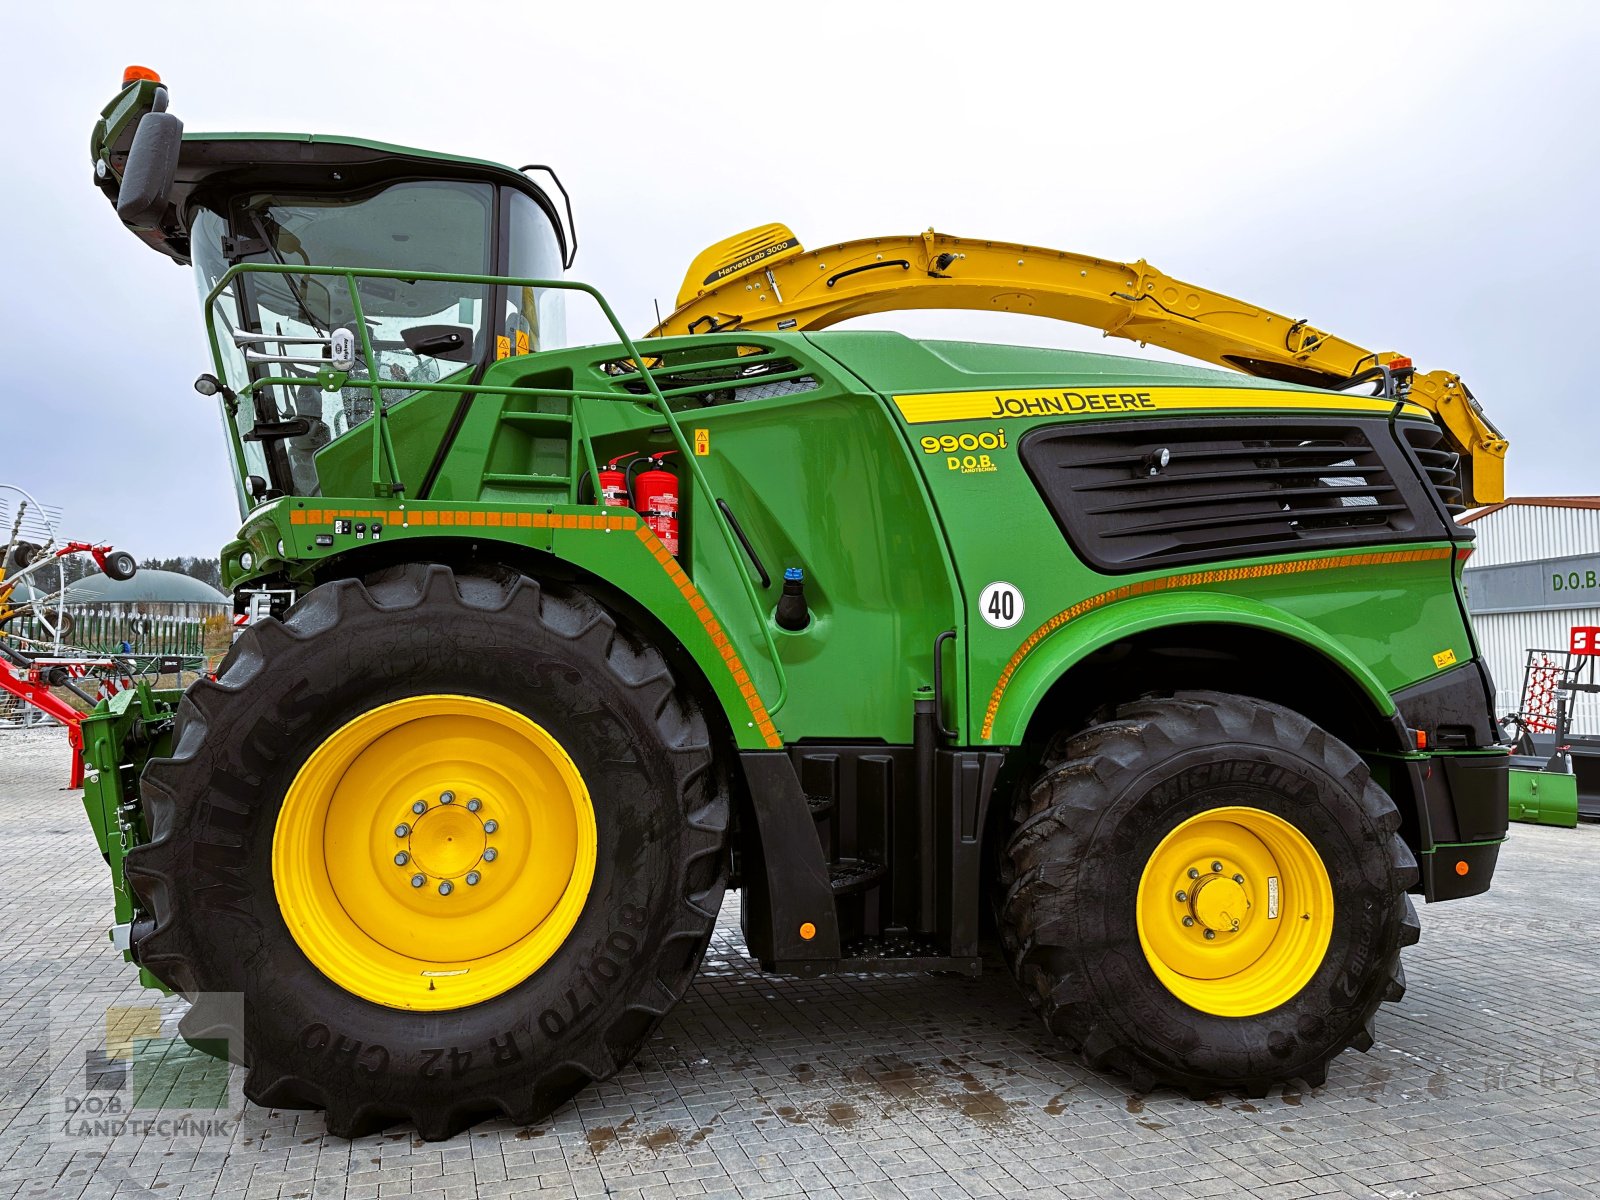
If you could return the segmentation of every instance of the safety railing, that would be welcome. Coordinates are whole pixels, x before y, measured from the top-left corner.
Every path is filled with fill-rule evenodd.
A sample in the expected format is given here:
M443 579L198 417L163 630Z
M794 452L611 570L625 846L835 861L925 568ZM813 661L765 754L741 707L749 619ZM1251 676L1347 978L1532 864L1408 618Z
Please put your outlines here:
M270 375L247 380L235 391L238 398L251 401L256 392L272 387L293 388L313 383L330 392L365 385L371 393L372 487L374 496L391 497L405 495L388 425L383 392L395 388L381 379L361 299L359 281L365 279L458 284L474 287L547 289L585 294L599 307L629 361L637 365L647 395L623 397L613 390L494 385L487 388L477 382L405 381L405 391L461 395L487 391L506 396L561 399L568 404L572 425L568 483L570 503L583 504L577 489L582 469L598 482L599 468L578 400L637 401L648 399L659 413L699 494L707 498L706 517L715 522L755 619L777 682L777 695L767 707L770 714L779 713L787 698L788 684L766 611L732 528L723 515L675 413L637 347L601 293L589 284L570 280L272 263L239 263L225 270L208 294L203 306L208 340L219 377L226 379L227 365L217 327L217 305L238 276L254 273L297 277L318 276L344 280L366 379L355 378L351 369L337 370L331 361L310 378ZM244 458L241 435L235 422L228 422L236 463L242 468Z

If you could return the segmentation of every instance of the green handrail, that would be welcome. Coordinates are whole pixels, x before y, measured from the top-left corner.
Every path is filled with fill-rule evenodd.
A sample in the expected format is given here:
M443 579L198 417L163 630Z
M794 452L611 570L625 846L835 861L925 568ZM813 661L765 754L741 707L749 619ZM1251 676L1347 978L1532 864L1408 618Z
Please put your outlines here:
M391 485L403 492L382 402L383 387L372 354L371 341L359 297L358 279L374 278L413 282L444 282L486 287L515 287L572 291L589 296L598 305L630 361L639 364L639 376L672 436L682 462L700 493L713 502L708 504L756 619L777 681L778 696L766 709L775 717L788 699L787 679L773 633L750 570L728 521L722 514L690 442L634 342L598 289L579 281L432 272L408 272L384 269L267 263L237 263L226 270L207 294L203 307L209 343L218 372L225 376L226 366L216 331L215 304L237 275L251 273L282 275L343 277L349 288L355 322L361 333L362 358L373 399L373 484L376 495L390 494ZM567 399L575 416L574 434L581 438L598 497L598 472L593 448L578 416L577 399L619 400L615 394L575 389L507 387L494 389L506 395L552 395ZM482 386L406 382L409 391L478 392ZM305 379L260 379L246 384L237 395L250 395L257 387L304 385ZM245 476L243 444L235 422L228 423L240 481ZM578 503L576 477L568 483L573 503Z

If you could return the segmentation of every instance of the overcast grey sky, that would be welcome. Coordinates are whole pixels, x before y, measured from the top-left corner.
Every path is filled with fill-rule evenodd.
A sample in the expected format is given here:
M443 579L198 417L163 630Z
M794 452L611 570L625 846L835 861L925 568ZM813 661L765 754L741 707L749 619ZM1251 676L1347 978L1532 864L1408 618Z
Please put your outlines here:
M1600 493L1600 416L1591 399L1593 319L1582 307L1600 273L1595 217L1600 189L1600 5L1569 3L1357 5L874 3L687 5L347 2L338 4L11 5L0 217L7 234L3 329L12 357L0 389L0 477L68 509L68 533L112 540L140 555L212 554L238 527L218 414L190 385L207 364L191 276L135 242L90 182L87 136L129 62L159 69L189 131L288 130L357 135L507 161L556 163L575 199L583 247L573 274L600 286L634 333L652 325L652 297L668 308L691 257L711 241L769 220L788 223L806 246L927 228L1149 262L1176 276L1301 317L1352 340L1459 372L1512 442L1509 489L1518 494ZM1017 316L936 313L863 321L908 332L1157 355L1098 335ZM578 316L574 329L598 338L599 324Z

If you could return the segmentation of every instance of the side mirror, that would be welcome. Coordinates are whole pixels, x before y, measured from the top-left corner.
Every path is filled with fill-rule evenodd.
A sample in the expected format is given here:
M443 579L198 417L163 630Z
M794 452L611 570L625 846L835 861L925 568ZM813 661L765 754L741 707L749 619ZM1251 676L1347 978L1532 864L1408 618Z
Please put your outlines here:
M124 224L135 229L155 229L164 215L175 178L181 147L183 124L179 118L169 112L149 112L141 119L133 138L117 198L117 214Z

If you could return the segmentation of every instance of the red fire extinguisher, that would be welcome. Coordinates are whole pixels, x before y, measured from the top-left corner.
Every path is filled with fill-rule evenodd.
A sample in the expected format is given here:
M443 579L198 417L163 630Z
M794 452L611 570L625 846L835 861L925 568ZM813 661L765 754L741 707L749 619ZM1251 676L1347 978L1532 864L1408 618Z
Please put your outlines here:
M632 476L632 490L633 506L645 519L648 526L674 556L679 551L679 478L665 466L663 459L674 451L665 451L646 458L637 458L628 464L627 474ZM641 465L644 469L634 476L633 470Z
M630 507L630 500L627 476L625 471L620 465L624 459L634 456L637 452L629 451L612 459L598 473L600 502L606 506Z

